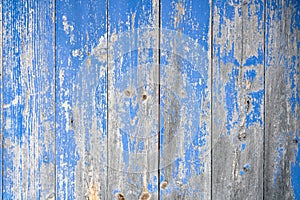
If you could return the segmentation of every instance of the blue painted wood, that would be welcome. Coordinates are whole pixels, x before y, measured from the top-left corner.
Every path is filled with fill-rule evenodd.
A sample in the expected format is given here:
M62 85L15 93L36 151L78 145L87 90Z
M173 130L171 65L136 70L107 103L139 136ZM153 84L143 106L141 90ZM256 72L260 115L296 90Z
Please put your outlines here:
M265 101L266 107L266 111L265 115L266 121L265 131L266 137L265 156L266 160L265 165L265 196L269 199L300 199L300 156L299 149L300 117L300 98L299 96L300 82L299 76L300 72L299 60L300 50L300 2L296 0L292 1L281 1L273 0L271 1L266 1L266 33L265 37L266 59L265 71L266 83L266 97Z
M210 74L211 70L210 57L210 38L211 4L209 1L181 1L167 0L161 2L161 19L160 68L161 78L160 87L160 124L161 128L160 133L160 163L161 199L211 199L211 143L211 91Z
M240 0L225 1L221 0L202 1L190 0L120 0L99 1L33 0L13 0L0 2L0 56L0 140L1 174L0 179L1 199L242 199L300 199L300 119L299 76L300 6L298 0L252 0L248 1Z
M1 104L3 107L3 128L4 132L3 147L3 188L2 193L3 199L50 199L54 197L55 189L55 163L54 158L55 154L54 139L55 141L54 128L55 119L54 114L54 18L54 6L52 1L20 1L2 1L3 44L2 48L3 58L3 97Z
M70 1L56 1L56 109L56 199L106 199L106 135L107 131L106 118L107 105L106 98L107 91L106 86L106 59L101 59L106 57L106 42L102 43L106 35L106 1Z
M212 105L213 125L212 160L212 199L263 199L263 182L264 120L264 20L264 2L260 0L251 0L249 1L214 1L213 18L213 73L212 77L213 87L213 107Z
M0 157L1 159L0 170L2 173L2 167L3 145L3 110L2 106L3 98L3 82L2 77L3 72L2 57L3 38L3 33L2 35L1 33L0 40L0 78L0 103L1 101L0 108ZM2 14L2 0L0 3L0 32L2 33L3 31ZM0 185L1 193L3 190L2 182L3 178L3 174L1 174L0 179ZM0 196L0 200L2 200L2 194Z
M137 0L133 1L121 0L110 0L108 3L108 23L109 27L108 54L108 144L108 199L157 199L158 195L158 179L157 175L158 159L158 92L158 24L159 17L157 0Z

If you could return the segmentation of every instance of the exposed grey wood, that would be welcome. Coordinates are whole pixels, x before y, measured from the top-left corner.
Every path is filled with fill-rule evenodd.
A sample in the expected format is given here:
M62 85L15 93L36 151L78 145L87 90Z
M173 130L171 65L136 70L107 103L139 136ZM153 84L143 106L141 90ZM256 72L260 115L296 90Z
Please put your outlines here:
M213 116L212 165L212 199L263 199L263 155L264 99L264 25L263 16L264 5L262 1L251 1L236 1L238 2L215 1L213 11L213 104L212 108Z
M143 0L130 1L124 0L110 0L108 6L108 23L109 27L108 38L108 134L108 199L157 199L158 185L157 169L158 163L158 143L157 139L158 129L158 41L158 0L147 1Z
M106 0L102 1L32 0L1 0L0 5L0 159L0 187L2 191L0 199L108 199L128 200L185 199L222 199L300 199L300 64L300 0Z
M75 98L73 112L71 119L71 125L74 130L76 137L77 150L80 157L75 170L76 175L75 184L75 198L80 199L96 200L99 199L107 199L107 157L106 108L106 99L107 95L106 84L106 75L107 61L100 58L106 57L106 43L100 43L98 47L92 50L92 54L87 57L82 66L81 71L76 78L76 89L74 93Z
M265 182L264 193L265 199L294 199L294 194L292 184L292 170L291 166L295 161L295 153L297 154L299 136L300 124L299 89L299 75L300 71L299 66L300 60L299 43L300 39L299 22L299 2L281 1L267 1L266 12L266 56L267 54L265 79L266 95L265 101L266 106L265 117L266 121L265 130L266 137L264 178ZM299 190L299 187L294 189ZM300 167L298 162L298 168Z
M161 53L160 62L161 77L160 92L161 96L160 121L161 130L160 143L160 159L161 199L211 199L211 161L210 147L211 137L211 99L210 49L210 1L167 0L161 2L161 38L160 49Z

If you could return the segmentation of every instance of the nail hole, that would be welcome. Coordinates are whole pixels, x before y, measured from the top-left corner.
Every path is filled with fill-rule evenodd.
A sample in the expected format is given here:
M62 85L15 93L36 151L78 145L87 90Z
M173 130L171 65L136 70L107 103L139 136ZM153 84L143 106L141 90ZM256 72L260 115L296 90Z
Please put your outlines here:
M249 112L250 110L250 108L251 104L250 106L251 102L250 100L252 99L247 98L246 101L246 112Z
M163 189L165 189L166 188L168 183L166 182L168 181L162 181L161 186L159 186Z
M147 95L145 94L143 94L142 97L143 100L146 100L147 99Z
M245 132L241 132L238 137L239 140L241 141L245 139L246 137L246 133Z
M293 139L293 143L298 144L299 141L297 139Z
M244 171L247 172L249 170L250 166L249 164L246 164L243 168Z
M125 198L123 194L122 193L118 193L117 196L118 200L125 200Z
M184 97L186 96L186 93L183 89L181 92L181 96Z
M126 90L125 93L125 95L129 97L131 94L132 93L128 90Z

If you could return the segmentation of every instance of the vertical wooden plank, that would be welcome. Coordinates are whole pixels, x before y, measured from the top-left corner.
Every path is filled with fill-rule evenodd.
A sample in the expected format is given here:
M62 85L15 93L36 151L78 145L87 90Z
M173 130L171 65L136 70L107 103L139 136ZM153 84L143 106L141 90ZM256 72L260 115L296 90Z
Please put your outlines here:
M57 199L106 199L106 180L107 176L106 171L107 166L106 159L107 152L106 149L106 113L107 107L106 98L106 71L107 67L106 60L106 1L70 1L58 0L56 10L56 47L57 51L56 90L56 141L57 152L56 161L57 165L56 172Z
M161 199L211 199L211 192L211 130L211 90L210 37L211 5L210 1L167 0L162 2L161 7L161 24L160 65L161 73L160 80L161 95L160 124L161 128L160 143L161 156L160 163Z
M121 0L110 0L108 4L108 23L109 27L108 56L108 146L108 199L157 199L158 189L157 183L158 151L158 70L158 0L137 0L133 1Z
M3 83L2 76L3 72L2 57L3 36L2 19L2 0L0 3L0 33L1 31L0 40L0 153L1 163L0 170L1 174L0 179L0 187L1 193L0 200L2 200L2 196L3 188L2 184L3 178L2 170L3 162Z
M52 0L34 1L23 0L21 1L3 1L2 7L3 11L3 67L3 81L4 131L3 174L3 199L53 199L55 191L54 144L54 60L54 4Z
M213 12L213 109L213 117L212 182L212 199L263 199L263 154L264 124L264 3L262 0L236 1L218 1L214 1Z
M265 132L266 136L265 163L265 184L264 193L266 199L300 199L300 154L298 150L300 142L300 99L299 95L300 81L299 76L300 70L299 65L300 61L299 57L300 39L300 2L296 0L290 1L283 1L274 0L270 1L266 1L266 33L265 37L266 43L266 63L265 67L266 75L266 109L265 114L266 124Z

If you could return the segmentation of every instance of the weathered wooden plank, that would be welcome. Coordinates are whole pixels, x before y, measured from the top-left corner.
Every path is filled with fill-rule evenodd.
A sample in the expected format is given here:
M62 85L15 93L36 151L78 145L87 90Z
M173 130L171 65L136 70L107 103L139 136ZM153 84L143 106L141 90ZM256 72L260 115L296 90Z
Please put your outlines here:
M106 1L63 1L57 1L56 12L56 22L57 26L56 33L57 64L56 77L56 108L56 138L57 156L56 154L57 174L56 179L57 189L56 199L106 199L106 191L107 177L106 170L107 166L106 135L106 112L107 108L106 95L107 91L106 86L106 68L107 70L106 57Z
M0 35L0 73L0 153L1 163L0 170L2 173L3 157L3 85L2 74L3 70L2 59L2 54L3 38L3 34ZM0 30L1 34L3 31L2 24L2 0L0 3ZM2 186L3 174L1 174L0 179L0 187L1 191L0 200L2 200L2 194L3 188Z
M212 199L263 199L263 165L264 113L264 2L260 0L250 0L248 1L215 1L213 8L213 102L212 110L213 114L212 167Z
M121 0L110 0L108 4L108 23L109 27L108 56L108 159L108 199L157 199L158 189L157 183L158 151L158 70L158 0L137 0L133 1Z
M3 58L3 87L4 124L3 179L3 191L2 195L4 199L53 199L55 190L54 143L54 93L54 20L54 4L52 0L35 1L21 0L16 1L2 1L3 16L2 20L3 26Z
M160 59L161 80L160 87L161 91L160 126L161 126L160 145L161 156L160 163L161 199L211 199L211 151L210 147L211 137L211 85L210 78L211 74L210 61L210 15L211 3L208 1L167 0L162 2L161 7L161 22L162 26L161 30Z
M265 37L266 43L266 63L265 68L266 106L265 117L266 121L265 130L266 145L265 156L265 184L264 191L265 199L300 199L300 154L298 150L300 142L300 99L299 95L300 83L299 75L300 71L299 65L300 61L299 57L300 25L300 2L296 0L292 1L283 1L273 0L271 1L266 1L266 33Z

